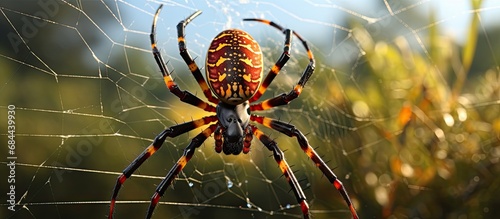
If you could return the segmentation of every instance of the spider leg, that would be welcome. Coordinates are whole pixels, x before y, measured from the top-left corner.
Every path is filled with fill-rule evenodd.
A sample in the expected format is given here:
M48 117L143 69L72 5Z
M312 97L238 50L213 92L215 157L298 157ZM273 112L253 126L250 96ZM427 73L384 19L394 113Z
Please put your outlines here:
M189 68L202 90L206 98L212 103L216 104L220 101L217 98L213 97L212 93L203 77L199 68L190 55L187 48L185 40L185 27L195 18L203 12L200 11L196 11L186 19L179 22L177 26L178 42L179 51L181 56Z
M264 20L260 19L248 18L247 19L243 19L243 21L256 21L264 23L272 26L282 31L285 35L285 41L283 51L281 55L274 65L268 73L266 77L263 81L259 88L259 89L249 101L249 102L253 102L259 99L265 92L267 88L278 74L282 67L286 64L290 57L290 50L293 30L292 32L290 29L285 29L271 21Z
M204 101L200 99L190 92L186 91L180 89L171 76L170 72L167 67L163 58L157 47L156 42L156 25L159 14L163 5L160 5L156 12L154 18L151 32L150 37L152 47L152 51L156 62L159 67L164 79L165 83L170 91L172 93L178 97L181 101L200 108L206 111L211 112L216 112L215 107ZM200 77L206 87L206 83L201 76L198 69L199 76L193 73L200 84L201 85L199 78ZM206 96L205 89L204 91Z
M268 118L261 116L252 115L250 119L267 127L271 128L280 132L290 137L296 137L299 144L301 148L311 159L319 168L322 172L335 187L339 192L348 206L351 213L354 219L358 219L358 216L349 196L342 183L329 167L326 164L317 153L309 144L307 138L302 134L300 130L296 129L293 125L282 122L278 120Z
M286 34L285 47L284 52L278 61L273 67L270 72L266 77L259 90L250 100L250 102L256 101L265 91L274 78L290 57L289 51L291 38L289 34L293 33L302 43L307 52L309 63L295 87L288 94L284 93L273 98L268 99L256 104L250 106L250 110L255 111L265 110L276 106L285 105L291 101L299 96L303 88L310 77L313 73L315 68L315 62L314 57L307 43L297 32L293 32L288 29L285 29L279 25L271 21L260 19L244 19L244 21L256 21L264 23L276 28Z
M268 150L272 151L274 158L286 179L291 187L294 194L296 198L298 203L301 205L301 209L303 213L304 219L309 219L310 217L308 204L305 195L302 190L299 183L290 167L286 161L284 155L283 151L278 147L276 142L271 139L256 127L255 126L251 126L254 135L265 145Z
M167 137L171 137L172 138L192 130L198 127L217 121L217 117L214 115L173 126L164 130L160 134L156 136L152 144L145 149L128 167L123 170L123 172L117 179L112 196L110 206L110 211L108 217L109 219L113 218L114 209L117 196L120 189L122 185L134 172L139 166L153 154L162 146Z
M176 176L178 175L189 161L193 155L196 149L214 132L218 125L217 124L213 124L207 128L201 133L194 137L188 146L184 149L184 153L181 157L171 169L166 176L157 187L156 191L152 197L150 205L146 217L147 219L151 218L153 212L155 208L158 203L160 198L164 193L170 184L171 185Z

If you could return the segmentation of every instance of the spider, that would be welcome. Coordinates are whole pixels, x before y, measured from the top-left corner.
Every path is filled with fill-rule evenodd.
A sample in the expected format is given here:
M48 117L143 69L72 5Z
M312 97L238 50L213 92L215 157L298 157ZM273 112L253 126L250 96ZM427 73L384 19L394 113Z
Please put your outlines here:
M178 42L180 54L203 91L204 95L210 103L202 100L188 91L183 90L174 82L159 50L156 45L156 23L163 5L160 5L154 16L150 37L153 55L170 92L177 96L181 101L216 114L199 119L169 127L156 136L152 144L145 149L123 172L117 179L111 199L110 208L108 218L113 218L116 199L122 185L144 161L160 149L167 137L173 138L179 135L205 125L210 125L193 138L181 156L158 186L151 200L146 217L150 219L161 196L192 157L196 149L212 134L215 140L215 152L222 152L227 155L236 155L249 152L253 136L257 137L271 153L289 184L301 208L304 218L310 218L309 208L305 195L277 143L250 122L254 122L278 131L290 137L296 137L299 145L339 192L347 204L353 218L358 219L356 211L343 185L337 177L309 144L305 136L292 125L281 121L253 114L254 111L260 111L287 104L299 96L306 83L314 71L315 63L313 55L306 42L300 35L273 22L261 19L244 19L244 21L255 21L269 25L283 32L285 36L284 50L263 81L263 61L262 54L259 44L247 33L241 30L233 29L224 30L215 37L211 43L207 53L206 64L206 82L200 70L188 52L184 36L186 26L202 12L197 11L184 20L180 21L177 26ZM261 97L290 57L290 51L292 36L297 37L306 49L309 62L295 87L288 93L284 93L257 103L253 103Z

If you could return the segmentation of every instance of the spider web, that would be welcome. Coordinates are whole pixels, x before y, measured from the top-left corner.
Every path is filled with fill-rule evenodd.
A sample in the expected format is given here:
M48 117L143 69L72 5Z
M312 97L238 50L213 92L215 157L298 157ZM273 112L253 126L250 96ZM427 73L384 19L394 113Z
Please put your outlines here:
M402 217L439 218L460 216L494 218L500 200L492 194L499 192L500 114L499 26L495 26L500 9L496 1L437 1L432 0L406 1L363 1L357 4L339 1L304 1L295 3L266 1L68 1L40 0L36 1L3 1L0 5L0 29L3 34L0 46L0 125L6 127L8 106L15 105L15 211L9 211L9 202L2 202L1 214L11 218L104 218L108 213L109 200L117 177L126 166L151 143L156 135L167 127L210 114L180 102L165 86L150 51L149 36L154 13L160 2L165 5L158 21L158 45L178 85L204 98L201 90L178 54L176 23L198 9L204 12L186 28L187 46L199 66L203 65L208 44L217 33L228 28L242 28L260 41L268 70L281 54L284 36L269 26L240 21L249 17L269 19L298 32L307 40L317 60L316 70L299 98L289 104L258 114L292 123L306 135L309 141L342 181L362 217ZM302 218L300 207L271 155L256 138L248 155L226 156L214 152L214 139L208 138L163 197L154 214L154 218L217 218L221 217L266 218ZM176 138L167 140L160 151L146 161L124 185L118 197L115 218L143 218L155 189L192 138L200 132L200 128ZM305 191L315 218L349 218L350 213L337 191L300 149L296 140L262 126L263 131L277 141ZM307 57L301 44L295 38L291 58L262 99L292 90L307 63ZM8 139L7 128L1 128L0 139L3 145ZM2 145L4 165L8 163L7 147ZM8 166L2 169L1 177L12 175ZM5 194L12 190L3 183L1 190Z

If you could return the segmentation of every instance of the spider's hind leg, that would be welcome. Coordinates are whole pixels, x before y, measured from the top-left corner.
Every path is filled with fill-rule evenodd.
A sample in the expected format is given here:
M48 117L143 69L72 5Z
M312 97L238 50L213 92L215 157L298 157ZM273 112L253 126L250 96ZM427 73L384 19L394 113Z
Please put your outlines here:
M208 112L215 112L215 107L208 103L202 100L187 90L183 90L176 84L171 75L171 73L167 67L163 58L157 46L156 41L156 25L160 11L161 13L162 5L160 5L155 14L150 35L150 39L152 48L152 52L156 62L163 76L164 81L170 92L177 96L181 101L197 107L202 109ZM193 73L196 79L202 88L204 93L211 102L217 103L217 99L214 99L211 95L210 91L203 78L196 64L192 60L193 64L190 67L190 69ZM189 19L193 19L195 14L193 14ZM186 53L188 57L189 56L186 49ZM187 20L188 23L191 20ZM183 37L181 41L184 41Z
M251 18L249 19L244 19L244 21L255 21L263 23L271 26L281 31L285 34L285 46L282 55L270 71L263 82L259 90L250 100L250 102L254 102L264 93L266 89L270 84L281 69L286 63L290 57L291 37L292 34L300 40L306 50L309 61L309 63L303 72L301 77L294 88L288 93L285 93L263 101L257 104L251 105L250 109L253 111L265 110L270 108L287 104L299 96L303 88L308 80L312 75L314 71L315 67L315 60L313 54L308 45L306 40L303 39L297 32L286 29L275 23L271 21L261 19Z
M188 65L189 69L192 73L203 92L206 98L212 103L217 104L219 100L213 96L211 91L200 70L196 63L190 55L186 45L185 36L185 27L194 19L202 13L201 11L196 11L191 15L187 18L179 22L177 26L178 42L179 51L181 56L186 64Z

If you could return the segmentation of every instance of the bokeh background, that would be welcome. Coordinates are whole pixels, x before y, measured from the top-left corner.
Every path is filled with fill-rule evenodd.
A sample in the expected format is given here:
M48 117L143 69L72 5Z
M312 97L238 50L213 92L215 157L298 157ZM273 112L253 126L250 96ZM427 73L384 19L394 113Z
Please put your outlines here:
M499 2L491 0L438 1L434 0L402 1L253 1L107 1L5 0L0 2L0 136L2 160L1 176L7 181L7 106L16 105L16 204L14 212L7 210L8 203L1 201L0 216L8 218L103 218L107 216L110 196L118 174L166 127L205 116L205 112L180 102L165 86L150 51L149 36L153 15L160 2L166 4L158 21L158 44L178 84L203 98L202 92L178 54L175 24L198 9L204 12L186 28L186 38L191 54L202 68L208 44L215 35L227 28L245 29L261 43L268 70L279 56L283 46L283 34L263 24L241 22L242 18L253 17L269 19L298 32L308 41L316 58L317 68L300 97L287 106L258 113L294 124L307 135L310 142L343 182L355 205L361 218L496 218L499 214L500 198L500 135ZM225 156L215 153L213 139L208 139L162 199L153 218L301 218L301 211L270 153L255 138L249 155ZM156 186L200 129L170 140L126 182L118 198L115 218L143 218ZM314 218L351 218L348 210L340 195L300 149L295 140L263 127L264 131L279 143L308 197ZM270 87L264 98L290 91L308 62L300 42L294 40L291 59ZM2 194L9 192L5 182L0 189Z

